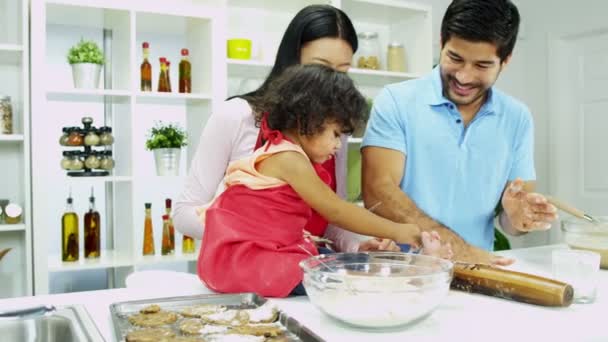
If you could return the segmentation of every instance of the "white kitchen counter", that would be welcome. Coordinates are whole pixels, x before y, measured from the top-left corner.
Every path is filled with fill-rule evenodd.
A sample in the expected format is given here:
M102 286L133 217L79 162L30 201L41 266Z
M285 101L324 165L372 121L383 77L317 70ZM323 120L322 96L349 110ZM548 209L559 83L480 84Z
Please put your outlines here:
M593 304L574 304L567 308L548 308L474 294L452 291L440 307L430 316L424 320L403 328L390 331L372 331L353 328L336 321L321 313L304 297L273 300L280 308L317 334L328 341L437 341L441 338L460 341L521 341L540 340L563 341L608 341L608 325L605 320L608 310L608 271L601 270L599 279L598 297ZM170 279L163 279L167 288L162 290L118 289L0 300L0 311L14 308L45 304L61 305L80 304L84 305L107 341L114 341L109 305L115 302L196 294L194 288L187 292L172 290ZM515 257L517 261L510 269L549 276L551 271L551 250L565 247L559 245L516 250L500 253L504 255ZM352 302L354 308L358 303Z

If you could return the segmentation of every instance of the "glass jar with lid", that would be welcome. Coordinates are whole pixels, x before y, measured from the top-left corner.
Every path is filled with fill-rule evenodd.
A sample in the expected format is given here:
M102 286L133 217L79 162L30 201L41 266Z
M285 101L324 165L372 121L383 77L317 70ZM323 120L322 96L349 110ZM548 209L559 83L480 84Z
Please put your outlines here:
M114 161L112 157L112 151L108 150L106 151L101 152L100 163L100 164L99 168L108 171L112 170L114 167Z
M70 129L69 127L63 127L62 130L62 134L60 138L59 139L59 144L62 146L67 146L68 144Z
M84 161L84 164L85 168L90 169L98 169L100 166L100 159L98 155L97 156L97 152L91 151L88 155Z
M10 96L0 95L0 134L13 134L13 116Z
M387 70L395 72L406 72L405 55L405 50L403 44L397 42L393 42L388 45L387 56Z
M99 145L100 141L100 138L98 134L98 130L92 127L87 133L84 138L84 145L87 146L94 146Z
M60 163L62 169L66 170L70 170L71 169L72 161L72 153L69 151L65 151L61 154L63 154L63 157Z
M106 126L99 128L99 134L100 140L99 144L107 146L108 145L112 145L114 141L114 138L112 134L112 128L107 126Z
M73 127L70 131L67 142L68 146L81 146L84 144L84 140L83 136L82 131L81 129L77 127Z
M378 32L361 32L358 34L359 42L359 47L354 57L355 62L354 65L357 68L379 70L382 68L381 63L381 54L378 36Z
M77 171L82 170L84 167L84 163L81 159L80 156L80 152L76 151L71 152L71 156L70 160L71 162L70 166L70 170Z

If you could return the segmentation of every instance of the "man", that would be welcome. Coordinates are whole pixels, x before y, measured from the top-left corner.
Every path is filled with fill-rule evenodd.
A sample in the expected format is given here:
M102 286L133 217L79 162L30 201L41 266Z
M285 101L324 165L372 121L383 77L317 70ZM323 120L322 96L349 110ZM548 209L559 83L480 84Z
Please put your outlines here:
M456 260L508 265L512 260L492 255L495 222L512 236L551 228L551 222L557 219L556 208L541 195L534 193L535 177L533 154L533 124L531 114L525 105L493 87L500 73L509 63L516 40L520 18L516 7L510 0L454 0L448 8L442 22L440 64L426 77L387 86L375 99L369 124L362 144L363 178L363 195L366 207L377 206L374 212L398 222L417 223L422 231L437 230L443 241L451 244ZM504 210L494 223L494 210L500 202Z

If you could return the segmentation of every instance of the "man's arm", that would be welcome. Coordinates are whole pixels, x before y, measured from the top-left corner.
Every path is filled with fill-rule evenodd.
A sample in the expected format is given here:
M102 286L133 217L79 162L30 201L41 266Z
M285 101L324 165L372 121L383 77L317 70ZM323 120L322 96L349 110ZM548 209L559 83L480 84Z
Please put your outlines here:
M400 189L400 183L404 175L406 157L402 152L390 149L369 146L362 149L362 177L363 199L367 208L373 208L374 212L393 221L403 223L413 223L418 225L422 231L436 231L440 236L443 243L450 243L454 256L454 260L471 262L488 263L501 263L499 259L494 258L491 254L479 248L469 245L459 236L447 227L434 220L417 207L415 203Z

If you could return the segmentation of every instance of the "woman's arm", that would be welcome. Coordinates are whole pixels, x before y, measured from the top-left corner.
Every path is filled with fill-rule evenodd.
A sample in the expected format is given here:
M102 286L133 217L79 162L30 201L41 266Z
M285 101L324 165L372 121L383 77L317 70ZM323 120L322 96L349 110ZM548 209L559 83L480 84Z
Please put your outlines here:
M255 143L253 131L258 131L254 124L251 109L247 102L241 99L233 99L222 104L221 109L218 113L213 113L208 120L202 133L182 192L175 203L174 222L176 229L182 233L197 239L202 239L204 223L200 222L196 209L210 202L214 197L222 181L229 162L239 156L232 156L242 151L252 151Z
M307 158L300 153L289 151L276 154L261 162L258 167L259 172L265 175L283 180L291 186L303 199L307 203L328 221L355 233L393 239L398 242L419 245L420 230L414 225L398 224L378 216L361 207L340 199L318 176Z

